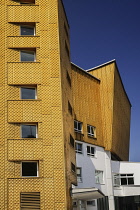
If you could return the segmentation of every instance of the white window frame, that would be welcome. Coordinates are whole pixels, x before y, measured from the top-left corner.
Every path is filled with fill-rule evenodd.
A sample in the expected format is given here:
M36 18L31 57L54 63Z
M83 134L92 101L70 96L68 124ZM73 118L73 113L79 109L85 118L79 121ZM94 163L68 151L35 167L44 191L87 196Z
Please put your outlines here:
M75 142L75 149L76 153L81 154L83 154L83 144L78 142ZM80 151L81 150L77 150L76 145L79 144L82 146L82 150Z
M21 161L21 177L30 177L28 178L33 177L39 177L39 161ZM37 176L23 176L22 173L22 163L25 162L36 162L37 164Z
M97 170L95 169L95 182L96 184L104 184L104 172L102 170ZM99 176L97 177L98 174L97 173L101 173L102 174L102 179L101 180ZM97 178L98 178L98 179ZM98 180L98 181L97 181Z
M21 86L20 89L20 99L23 100L36 100L37 98L37 87L25 86ZM35 91L35 99L23 99L21 98L22 94L21 88L22 89L23 88L28 88L29 90L29 88L33 89L34 87Z
M87 130L88 136L96 138L96 127L88 124L87 126ZM88 126L90 131L89 133L88 131ZM92 132L93 129L93 134Z
M82 122L75 120L74 121L74 126L76 122L77 126L77 128L74 127L74 131L80 133L82 133L82 129L83 125L82 127ZM81 124L81 130L78 129L78 124Z
M132 173L127 173L123 175L127 175L125 176L121 176L124 174L122 173L119 174L114 174L113 177L114 186L124 186L135 185L133 184L129 184L128 181L129 178L133 178L133 183L134 181L134 174ZM122 185L121 183L121 179L124 178L125 178L127 182L127 184L126 185ZM129 176L129 174L132 174L132 176Z
M20 36L35 36L36 34L35 26L25 25L20 25ZM21 35L21 27L33 28L34 30L34 34L32 35Z
M77 182L80 182L81 184L82 180L82 168L80 167L76 167L76 172L77 178ZM77 170L80 170L80 176L77 175Z
M33 139L31 138L26 138L22 137L22 125L35 125L36 127L36 138L32 138L34 139L38 138L38 125L36 124L27 124L23 123L21 124L20 125L20 134L21 138L26 139Z
M32 50L20 50L20 62L36 62L36 52ZM26 53L31 52L35 53L34 54L34 61L22 61L21 58L21 52L28 52Z
M90 145L87 145L86 149L86 151L88 146L90 149L90 151L89 154L87 150L87 155L93 157L95 157L96 152L96 148ZM94 154L92 154L91 149L92 148L94 148Z

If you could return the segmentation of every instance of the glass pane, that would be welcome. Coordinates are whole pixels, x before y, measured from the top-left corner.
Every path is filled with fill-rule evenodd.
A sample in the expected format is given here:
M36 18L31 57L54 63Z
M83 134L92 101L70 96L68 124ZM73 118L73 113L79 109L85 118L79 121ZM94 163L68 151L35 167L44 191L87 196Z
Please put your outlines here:
M36 125L22 125L22 138L36 138Z
M37 162L22 162L22 176L37 176Z
M127 185L127 179L125 178L121 178L121 185Z
M78 151L81 151L82 153L82 144L78 144Z
M129 176L133 177L133 174L127 174L127 176Z
M74 129L78 130L77 129L77 121L74 121Z
M90 146L87 146L87 153L90 154Z
M93 136L94 132L93 127L91 125L91 133Z
M87 132L90 133L90 127L91 126L87 125Z
M35 99L35 88L21 88L21 99Z
M94 147L91 147L91 154L94 155Z
M21 33L19 34L24 35L34 35L34 27L22 26L19 28L21 29Z
M21 57L21 61L35 61L35 52L33 51L20 51Z
M125 176L126 178L126 174L121 174L119 175L124 177Z
M128 185L132 185L131 184L133 185L134 183L134 179L132 178L128 178Z
M78 131L81 131L82 125L79 121L78 124Z

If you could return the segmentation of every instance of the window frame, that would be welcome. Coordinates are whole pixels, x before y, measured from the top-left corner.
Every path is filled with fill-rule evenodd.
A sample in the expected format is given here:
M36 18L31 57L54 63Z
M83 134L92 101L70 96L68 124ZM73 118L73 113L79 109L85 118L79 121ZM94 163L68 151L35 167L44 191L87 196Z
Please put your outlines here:
M77 182L80 183L82 183L82 179L83 181L82 176L82 167L76 167ZM78 170L80 170L80 174L79 175L81 176L78 176L77 171Z
M36 62L36 51L32 50L20 50L20 62ZM21 52L33 52L34 54L34 61L22 61L21 58Z
M37 87L25 86L21 86L20 89L20 99L23 100L36 100L37 98ZM22 88L33 89L35 89L35 99L23 99L21 98L22 94Z
M95 169L95 183L98 184L104 184L104 171ZM102 174L102 181L99 176L98 178L98 182L97 179L97 174L98 176L97 172L101 172Z
M87 135L90 137L96 138L96 127L91 125L87 124ZM90 131L89 133L88 131L88 126ZM93 129L93 134L92 132Z
M125 186L134 185L134 173L127 173L123 174L125 173L121 173L119 174L114 174L113 176L113 180L114 186ZM127 183L128 184L123 184L121 183L121 179L122 179L125 178ZM129 178L132 179L133 177L133 184L129 184L129 180L128 182ZM118 179L118 183L117 185L117 181ZM132 176L129 175L133 174L132 175ZM115 182L116 179L116 184Z
M88 144L86 148L87 154L87 156L95 157L96 149L94 146L89 145ZM91 149L92 148L94 148L94 154L92 154ZM87 147L91 148L90 149L90 150L89 154L88 151Z
M79 121L75 120L74 121L74 131L78 133L82 133L83 123ZM81 126L81 130L78 129L78 124L82 125ZM75 122L77 124L77 128L75 128Z
M87 200L87 206L96 206L96 204L95 200ZM89 202L89 203L88 204L88 202Z
M83 144L78 142L75 142L75 152L79 154L83 154ZM76 148L76 144L77 145L80 144L82 149L81 150L81 151Z
M39 177L39 161L21 161L21 177L27 177L25 178L30 177L28 178L33 177ZM37 164L37 176L23 176L22 173L23 169L22 171L22 163L25 162L36 162Z
M36 34L36 30L35 26L29 25L20 25L20 36L35 36ZM22 35L21 32L21 27L33 28L34 30L34 34L32 35Z
M23 123L21 124L20 125L20 135L22 139L34 139L38 138L38 125L36 124L27 124ZM32 125L36 126L36 137L34 138L28 138L22 137L22 125Z

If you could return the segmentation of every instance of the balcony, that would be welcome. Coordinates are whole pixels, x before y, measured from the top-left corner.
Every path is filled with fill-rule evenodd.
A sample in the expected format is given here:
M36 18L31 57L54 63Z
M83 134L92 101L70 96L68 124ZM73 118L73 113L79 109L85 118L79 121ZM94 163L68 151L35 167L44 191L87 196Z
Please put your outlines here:
M24 123L24 122L28 123L33 122L31 123L37 122L41 122L42 120L42 101L40 100L9 100L8 103L8 122L11 123Z
M19 22L39 22L39 6L37 5L31 5L33 6L29 5L27 6L23 5L25 6L17 5L12 5L14 6L9 5L8 8L8 22L16 22L14 23Z
M8 84L11 85L32 84L41 84L42 77L41 64L42 63L36 62L12 62L8 63Z
M7 40L7 44L8 48L24 48L26 47L31 48L35 48L40 47L40 37L38 36L26 36L28 37L24 36L25 37L21 36L9 36Z

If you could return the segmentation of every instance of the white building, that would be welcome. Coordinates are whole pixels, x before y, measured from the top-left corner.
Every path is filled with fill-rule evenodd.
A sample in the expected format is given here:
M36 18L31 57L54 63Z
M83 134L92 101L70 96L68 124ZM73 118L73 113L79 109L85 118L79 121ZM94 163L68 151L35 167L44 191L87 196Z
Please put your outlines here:
M79 141L76 141L76 150L77 172L77 176L78 186L74 187L74 192L80 191L80 197L78 193L73 195L75 199L73 203L73 210L79 209L80 210L84 209L89 210L108 210L131 209L131 210L135 209L139 209L140 182L140 163L136 163L121 161L112 161L110 152L104 150L104 148ZM90 193L87 197L87 192L91 192L90 191L95 193ZM99 197L97 196L101 197L98 199L93 199ZM124 206L120 208L120 204ZM131 206L129 202L129 201L131 201Z

